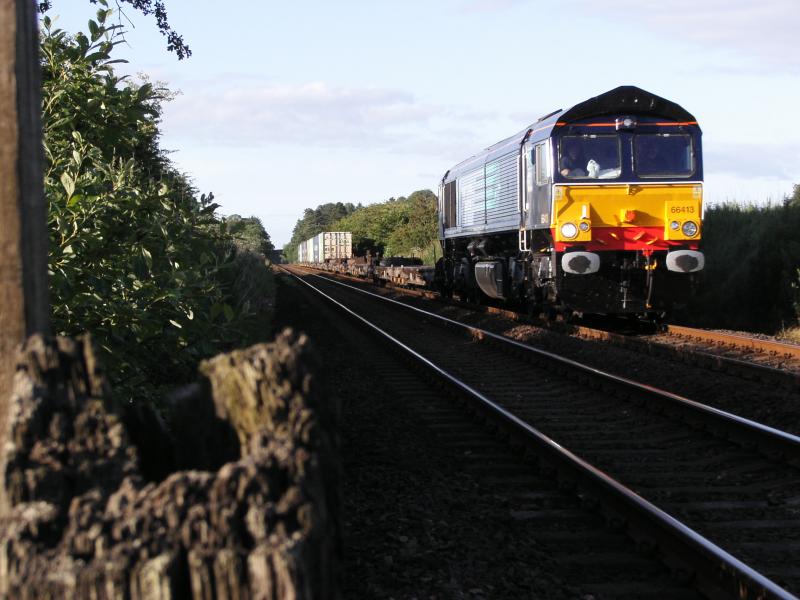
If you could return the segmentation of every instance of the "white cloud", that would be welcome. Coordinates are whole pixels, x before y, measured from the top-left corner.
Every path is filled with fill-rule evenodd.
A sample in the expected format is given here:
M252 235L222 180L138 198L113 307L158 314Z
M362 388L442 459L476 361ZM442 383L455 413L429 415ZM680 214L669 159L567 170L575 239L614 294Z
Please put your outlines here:
M494 115L462 112L455 108L424 103L407 91L383 88L335 86L320 82L260 85L250 82L238 82L217 87L195 83L166 107L164 122L166 135L172 139L235 146L258 146L291 144L318 147L377 149L386 152L401 152L431 154L448 154L452 149L476 144L475 123L491 120Z
M572 0L571 4L581 6L578 10L590 12L599 16L620 20L642 22L652 30L658 31L666 38L687 40L708 48L722 50L752 69L754 63L776 69L800 70L800 9L797 0L675 0L664 2L643 4L640 0L608 0L600 4L587 0Z
M704 149L704 163L706 175L721 174L758 180L791 180L800 181L800 144L774 144L720 143L715 145L705 144Z
M511 8L516 5L522 4L525 0L467 0L462 7L462 11L466 13L485 12L492 12L503 11Z
M788 180L772 179L761 178L757 180L723 174L711 174L706 176L704 184L704 201L708 206L726 203L736 203L742 205L755 205L762 206L768 204L780 204L784 198L792 194L793 182Z

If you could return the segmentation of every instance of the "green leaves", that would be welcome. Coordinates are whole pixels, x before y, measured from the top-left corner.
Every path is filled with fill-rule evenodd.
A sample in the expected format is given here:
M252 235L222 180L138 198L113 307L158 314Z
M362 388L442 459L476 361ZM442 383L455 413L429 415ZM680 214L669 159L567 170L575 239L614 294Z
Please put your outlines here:
M223 220L222 227L222 231L232 236L238 249L243 251L262 254L267 257L274 248L269 235L264 228L260 220L256 217L243 218L234 214ZM210 209L215 208L219 205L211 204L201 210L201 214L205 214Z
M137 93L137 98L139 102L142 102L149 99L153 98L153 87L151 83L146 83L138 88Z
M303 218L297 221L291 240L283 250L289 260L296 260L298 243L323 231L352 231L354 250L362 253L368 250L374 254L412 256L421 257L428 264L433 264L438 257L437 222L437 197L429 190L419 190L407 197L391 198L385 202L373 204L365 207L339 203L321 205L314 209L306 209Z
M285 254L289 260L297 260L297 248L299 243L323 231L334 230L332 224L355 212L358 208L351 203L343 203L339 202L323 204L314 209L305 209L303 217L296 224L290 241L285 248Z
M75 181L66 171L61 174L60 180L65 191L67 196L66 198L68 202L74 192L75 188Z
M223 304L222 307L223 313L227 321L230 322L234 320L235 316L234 310L231 306L227 304Z
M180 61L191 56L191 50L180 35L171 28L168 22L163 0L117 0L117 7L120 8L120 2L129 4L145 15L153 14L156 20L157 28L167 40L167 49L176 53ZM99 4L105 8L97 11L97 20L100 25L104 25L108 17L113 14L113 10L108 9L108 4L106 0L90 0L94 4ZM43 13L51 9L53 4L52 0L38 0L37 4L39 12ZM49 28L50 22L49 17L45 17L44 21Z
M235 345L254 341L259 328L251 308L254 296L264 296L266 270L262 260L244 261L245 248L238 249L215 212L212 194L199 197L186 176L176 170L158 144L161 104L169 93L145 81L139 85L114 76L111 53L119 39L119 30L104 24L110 11L100 10L97 21L89 21L89 35L69 36L44 18L41 45L43 84L43 122L46 163L45 190L49 208L51 294L55 331L72 336L89 330L105 352L104 360L116 394L125 400L144 399L156 402L161 389L194 379L196 361ZM270 239L258 222L260 243Z
M88 20L88 27L90 31L91 35L91 41L93 42L97 41L102 34L98 23L92 20Z
M800 263L800 240L797 235L800 225L800 204L797 200L800 188L796 188L794 197L785 198L782 204L745 205L729 203L707 207L703 225L702 249L706 256L706 262L697 296L693 298L686 313L691 316L693 323L709 327L725 327L774 334L782 328L800 323L800 296L791 284L798 279L798 267Z
M152 270L153 266L153 261L152 254L145 248L141 248L141 253L146 263L149 270Z

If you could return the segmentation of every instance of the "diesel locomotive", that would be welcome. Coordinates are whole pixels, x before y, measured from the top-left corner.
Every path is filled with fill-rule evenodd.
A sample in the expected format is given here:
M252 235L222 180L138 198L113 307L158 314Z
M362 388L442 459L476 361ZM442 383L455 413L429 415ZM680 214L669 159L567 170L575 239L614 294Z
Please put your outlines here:
M437 266L437 281L445 290L531 304L535 307L554 307L575 313L626 315L653 319L680 305L691 292L696 276L704 267L704 255L700 250L703 210L703 175L700 128L695 118L680 105L633 86L622 86L568 108L549 113L518 133L457 164L444 174L439 189L439 235L444 257Z

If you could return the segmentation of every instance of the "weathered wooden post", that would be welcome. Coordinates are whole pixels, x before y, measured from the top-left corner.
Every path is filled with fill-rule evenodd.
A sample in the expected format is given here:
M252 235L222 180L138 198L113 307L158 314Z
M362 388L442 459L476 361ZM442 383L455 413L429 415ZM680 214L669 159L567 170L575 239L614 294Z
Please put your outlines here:
M17 345L34 332L49 333L49 307L48 302L46 209L44 200L42 174L41 101L36 7L34 0L0 0L0 453L3 449L9 396L11 391Z

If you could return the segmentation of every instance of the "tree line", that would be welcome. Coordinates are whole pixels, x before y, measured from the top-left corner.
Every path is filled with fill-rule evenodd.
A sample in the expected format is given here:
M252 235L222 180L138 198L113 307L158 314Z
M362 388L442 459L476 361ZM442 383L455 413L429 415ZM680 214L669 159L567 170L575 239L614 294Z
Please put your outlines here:
M354 253L361 257L368 251L374 256L414 256L422 258L427 264L433 264L440 255L437 238L437 197L429 190L418 190L406 197L390 198L386 201L365 206L337 203L322 204L315 209L306 209L302 218L297 221L290 241L284 249L284 255L291 261L297 260L297 250L299 243L323 231L352 231Z

